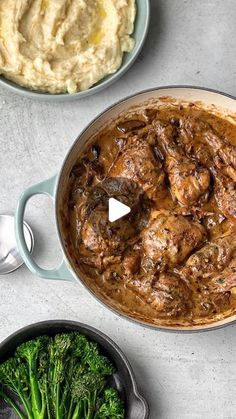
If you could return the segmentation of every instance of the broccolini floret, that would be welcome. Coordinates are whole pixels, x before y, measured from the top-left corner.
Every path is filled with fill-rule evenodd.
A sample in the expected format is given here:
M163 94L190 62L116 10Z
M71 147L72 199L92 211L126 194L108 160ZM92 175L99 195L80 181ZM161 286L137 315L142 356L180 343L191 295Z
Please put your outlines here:
M15 412L20 419L124 419L124 414L123 404L117 392L107 386L107 379L115 370L110 361L101 353L97 344L89 341L86 337L78 333L72 332L57 335L53 337L42 336L22 344L18 347L13 357L0 365L0 396Z
M123 419L125 414L124 409L124 405L119 396L117 391L113 388L109 388L105 390L103 403L100 407L95 417L95 419Z

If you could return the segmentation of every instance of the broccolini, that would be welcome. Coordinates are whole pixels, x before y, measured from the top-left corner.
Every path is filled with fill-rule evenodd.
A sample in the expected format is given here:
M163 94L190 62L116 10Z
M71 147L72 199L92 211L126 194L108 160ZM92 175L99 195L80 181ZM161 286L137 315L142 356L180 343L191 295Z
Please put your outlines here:
M77 332L59 334L54 337L43 336L21 344L16 350L14 356L0 365L0 396L15 412L20 419L125 419L124 404L117 391L107 385L107 379L114 373L114 367L107 357L101 354L97 344L89 341L86 337Z

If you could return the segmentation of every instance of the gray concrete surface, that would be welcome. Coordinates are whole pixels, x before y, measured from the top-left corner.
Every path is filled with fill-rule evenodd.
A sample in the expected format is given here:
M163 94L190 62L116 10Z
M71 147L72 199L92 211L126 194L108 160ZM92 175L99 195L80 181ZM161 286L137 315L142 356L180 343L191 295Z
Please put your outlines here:
M133 92L153 86L173 84L191 84L211 87L236 95L235 40L236 0L152 0L152 18L150 32L145 46L138 60L131 70L117 83L98 95L74 103L56 104L40 103L17 97L0 88L0 174L1 178L0 195L0 213L14 212L18 196L27 186L47 178L58 171L68 148L80 131L96 114L115 101ZM236 325L209 333L191 335L159 333L139 326L117 317L93 299L82 286L66 283L49 282L35 278L24 267L12 275L0 277L0 340L24 325L40 320L62 318L82 321L101 329L117 342L129 358L136 373L140 390L149 401L151 412L150 419L236 419L236 359L235 355L236 337ZM60 256L53 220L53 207L49 199L40 197L32 200L27 211L27 218L34 230L36 238L35 257L44 265L53 267Z

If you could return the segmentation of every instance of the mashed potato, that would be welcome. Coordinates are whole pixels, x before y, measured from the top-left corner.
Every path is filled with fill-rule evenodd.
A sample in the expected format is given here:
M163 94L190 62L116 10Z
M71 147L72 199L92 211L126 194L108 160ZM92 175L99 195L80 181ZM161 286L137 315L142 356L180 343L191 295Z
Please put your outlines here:
M116 72L121 65L124 52L130 52L134 46L134 41L131 36L133 31L135 16L135 0L0 0L0 73L6 78L29 89L53 93L51 94L67 92L73 93L87 89L106 76Z

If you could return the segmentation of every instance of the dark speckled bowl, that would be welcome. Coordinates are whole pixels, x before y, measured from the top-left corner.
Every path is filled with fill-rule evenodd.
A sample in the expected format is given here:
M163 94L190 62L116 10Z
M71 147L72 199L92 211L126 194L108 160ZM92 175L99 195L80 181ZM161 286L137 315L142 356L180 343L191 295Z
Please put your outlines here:
M55 320L51 321L46 321L30 325L16 332L7 338L4 342L0 344L0 363L12 356L17 346L26 341L44 334L52 336L59 333L74 331L79 332L87 337L92 341L97 342L106 356L112 361L116 367L117 372L113 375L111 384L116 387L125 403L126 411L126 419L147 419L149 416L149 411L147 403L144 398L140 396L138 392L134 374L128 361L117 345L109 338L101 332L87 325L77 322L61 320ZM14 417L9 409L0 404L0 417L5 419Z

